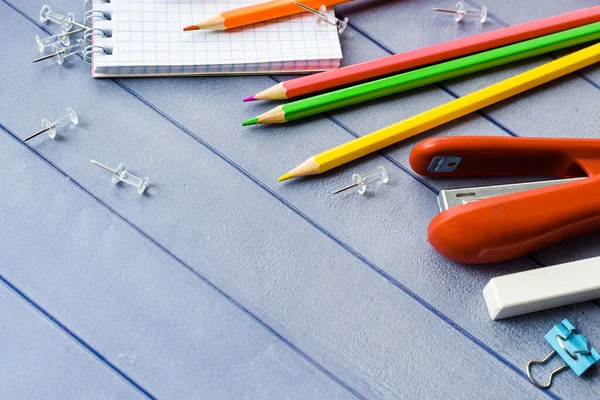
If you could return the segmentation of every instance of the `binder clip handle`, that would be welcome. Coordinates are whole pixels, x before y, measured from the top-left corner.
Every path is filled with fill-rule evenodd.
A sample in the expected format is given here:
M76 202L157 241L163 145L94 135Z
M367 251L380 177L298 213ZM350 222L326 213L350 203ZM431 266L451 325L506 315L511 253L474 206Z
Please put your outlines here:
M537 387L543 389L548 389L552 384L553 379L555 375L570 367L568 365L564 365L556 369L550 373L549 378L547 384L543 384L535 380L531 373L531 367L535 364L539 364L543 365L547 363L553 356L557 354L557 352L553 350L551 353L542 360L532 360L528 362L526 369L527 375L530 381Z

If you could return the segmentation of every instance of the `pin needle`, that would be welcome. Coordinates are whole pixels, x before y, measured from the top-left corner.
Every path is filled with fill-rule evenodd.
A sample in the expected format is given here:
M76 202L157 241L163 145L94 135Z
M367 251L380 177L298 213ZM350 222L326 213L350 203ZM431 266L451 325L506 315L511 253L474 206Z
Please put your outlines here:
M51 58L55 57L59 54L61 53L59 52L61 51L46 55L45 55L41 57L37 58L32 61L32 63L36 63L40 61L42 61Z
M93 164L106 170L114 174L119 175L119 173L115 170L101 163L94 160L90 160Z
M50 130L56 126L53 125L48 127L47 127L37 132L22 140L22 142L26 142L31 139L41 134Z
M86 30L90 28L89 27L83 24L73 21L72 20L72 24L77 26L81 28L80 31L82 30Z
M83 25L79 24L76 25L83 27L80 29L66 32L63 34L69 35L76 34L84 31L90 28Z
M55 45L54 49L55 51L54 53L37 58L32 61L34 63L47 59L56 57L57 64L62 65L65 59L75 54L80 53L85 53L85 46L84 39L80 38L75 43L68 46L64 46L60 44Z
M334 195L341 192L345 191L360 185L361 183L362 182L357 182L342 188L338 189L333 192L332 191L332 195Z
M456 12L456 10L446 9L434 7L433 6L432 10L438 12L442 12L455 14Z
M318 11L313 9L298 2L295 2L295 6L296 5L301 8L316 15L322 16L321 15Z

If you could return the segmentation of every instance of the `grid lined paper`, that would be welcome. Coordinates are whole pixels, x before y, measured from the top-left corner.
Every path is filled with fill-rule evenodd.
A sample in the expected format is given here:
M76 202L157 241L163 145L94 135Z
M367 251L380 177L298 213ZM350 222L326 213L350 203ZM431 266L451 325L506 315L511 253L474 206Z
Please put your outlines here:
M111 20L94 19L94 27L112 31L112 37L105 39L94 38L94 44L110 49L111 54L93 54L93 76L99 77L131 75L146 75L201 74L317 71L339 67L342 54L336 27L323 23L317 24L313 16L307 13L225 31L200 31L184 32L183 27L199 22L226 10L259 3L265 0L113 0L110 4L94 3L94 9L110 12Z

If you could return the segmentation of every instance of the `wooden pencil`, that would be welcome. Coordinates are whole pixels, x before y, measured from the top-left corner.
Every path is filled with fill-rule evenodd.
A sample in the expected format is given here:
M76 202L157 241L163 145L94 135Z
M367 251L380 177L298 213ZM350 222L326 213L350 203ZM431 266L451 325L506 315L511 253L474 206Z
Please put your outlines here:
M314 9L318 9L321 5L332 6L336 4L352 1L353 0L276 0L225 11L196 24L185 27L183 31L202 30L225 30L278 18L288 16L305 12L306 11L294 4L297 2Z
M295 168L278 179L280 181L301 176L318 174L339 166L418 134L525 91L600 61L600 43L599 43L527 71L417 115L311 157Z
M600 5L584 9L517 25L410 51L366 62L316 74L293 79L283 82L252 96L247 97L243 101L262 100L284 100L366 80L407 70L503 46L514 43L600 21Z
M464 75L498 66L576 45L600 39L600 22L595 23L518 43L476 54L378 80L285 104L274 108L259 116L242 123L243 126L257 124L283 123L378 98Z

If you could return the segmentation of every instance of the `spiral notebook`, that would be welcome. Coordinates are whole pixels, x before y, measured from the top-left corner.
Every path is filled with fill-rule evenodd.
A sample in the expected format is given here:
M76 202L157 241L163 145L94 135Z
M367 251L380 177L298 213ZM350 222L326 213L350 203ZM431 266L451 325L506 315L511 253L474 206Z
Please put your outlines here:
M110 3L94 2L92 16L92 32L92 77L198 75L278 73L293 73L325 70L339 67L342 54L336 27L326 24L317 24L312 15L305 13L227 31L202 31L184 32L183 27L215 15L225 10L257 3L265 0L111 0Z

